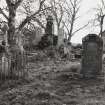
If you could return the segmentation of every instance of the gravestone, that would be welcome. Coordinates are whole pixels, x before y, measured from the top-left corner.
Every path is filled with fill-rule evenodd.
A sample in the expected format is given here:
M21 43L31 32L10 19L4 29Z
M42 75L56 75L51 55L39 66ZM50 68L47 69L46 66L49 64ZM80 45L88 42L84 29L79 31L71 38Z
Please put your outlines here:
M87 35L86 37L84 37L82 41L83 45L82 60L82 67L81 74L83 74L83 77L90 78L94 78L101 73L102 67L102 58L103 46L103 42L102 38L101 38L95 34L91 34Z

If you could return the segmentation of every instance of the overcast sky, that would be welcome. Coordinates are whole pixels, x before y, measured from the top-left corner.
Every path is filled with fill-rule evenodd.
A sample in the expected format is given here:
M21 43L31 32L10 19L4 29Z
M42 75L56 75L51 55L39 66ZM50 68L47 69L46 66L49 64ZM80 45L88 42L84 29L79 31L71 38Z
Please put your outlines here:
M77 24L81 26L85 24L90 20L94 18L95 11L94 13L95 10L92 8L96 8L98 5L100 0L83 0L81 4L81 6L80 13L81 17L79 21L79 24ZM88 27L82 30L73 36L71 42L76 43L82 43L82 37L83 37L88 34L92 33L96 33L96 35L99 31L100 30L96 28L89 25Z

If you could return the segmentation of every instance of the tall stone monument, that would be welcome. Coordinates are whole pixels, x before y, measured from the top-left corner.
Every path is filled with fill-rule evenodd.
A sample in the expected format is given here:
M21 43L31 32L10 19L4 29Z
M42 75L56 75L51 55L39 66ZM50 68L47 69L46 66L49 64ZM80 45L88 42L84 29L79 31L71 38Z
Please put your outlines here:
M83 45L82 60L82 67L81 74L83 74L83 77L88 78L94 78L101 73L102 67L102 60L103 46L103 42L102 38L101 38L95 34L91 34L87 35L86 37L84 37L82 41Z
M49 15L47 19L47 22L45 32L46 35L52 35L53 33L53 17Z
M64 30L61 28L60 27L58 34L58 46L62 46L60 45L64 44Z
M47 19L47 22L44 36L42 37L40 42L39 43L39 47L42 49L51 45L53 45L54 34L53 33L53 17L49 15Z

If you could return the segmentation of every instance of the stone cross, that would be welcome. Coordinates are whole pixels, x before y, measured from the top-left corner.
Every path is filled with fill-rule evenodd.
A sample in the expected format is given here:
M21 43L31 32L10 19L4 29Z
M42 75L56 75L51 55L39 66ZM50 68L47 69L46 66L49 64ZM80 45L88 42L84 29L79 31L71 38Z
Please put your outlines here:
M102 58L103 46L103 42L102 38L101 38L95 34L91 34L87 35L86 37L84 37L82 41L83 45L82 60L82 65L81 74L83 74L83 77L88 78L94 78L101 73L102 67Z

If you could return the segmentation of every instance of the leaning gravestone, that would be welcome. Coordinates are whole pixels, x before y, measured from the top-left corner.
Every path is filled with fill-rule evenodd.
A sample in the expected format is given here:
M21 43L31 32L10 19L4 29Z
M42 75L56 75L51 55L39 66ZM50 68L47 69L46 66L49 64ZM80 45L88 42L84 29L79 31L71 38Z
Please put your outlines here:
M82 60L82 67L81 74L83 74L83 77L88 78L94 78L101 73L102 67L102 59L103 45L103 41L100 37L95 34L91 34L87 35L86 37L84 37L82 41L83 45Z

